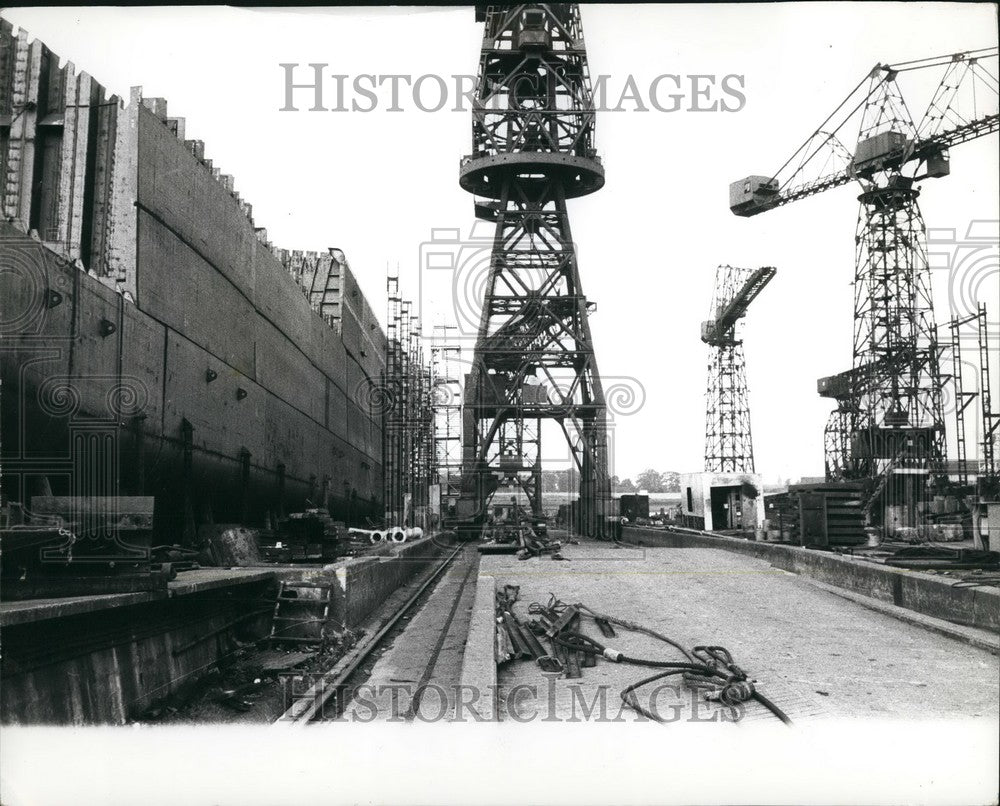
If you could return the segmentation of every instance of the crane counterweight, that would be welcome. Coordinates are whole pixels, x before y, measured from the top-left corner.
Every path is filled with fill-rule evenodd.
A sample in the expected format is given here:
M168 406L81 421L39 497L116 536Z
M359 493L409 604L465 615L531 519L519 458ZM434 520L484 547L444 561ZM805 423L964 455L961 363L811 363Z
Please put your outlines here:
M753 175L730 184L729 202L731 211L739 216L748 217L772 208L779 191L777 180L766 176Z

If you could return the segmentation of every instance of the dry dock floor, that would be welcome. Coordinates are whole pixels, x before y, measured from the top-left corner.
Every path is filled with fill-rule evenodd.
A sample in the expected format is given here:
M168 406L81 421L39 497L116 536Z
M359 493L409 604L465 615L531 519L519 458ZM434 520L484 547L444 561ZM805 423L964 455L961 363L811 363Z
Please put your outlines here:
M530 602L545 603L551 592L567 603L581 602L595 610L643 624L686 645L719 644L728 648L736 661L793 720L852 718L904 719L961 717L996 720L1000 703L1000 665L995 654L874 611L833 594L799 576L771 567L768 562L716 549L690 548L641 548L588 541L564 547L565 563L545 557L521 561L510 555L483 555L478 574L494 577L498 589L507 583L521 586L516 612L524 619ZM589 718L637 719L635 712L621 706L619 690L658 671L599 659L596 668L583 668L581 679L547 678L532 660L507 662L498 671L498 712L503 721L579 720L597 703ZM603 638L591 620L584 620L583 632L634 657L682 660L677 651L653 638L619 629L616 638ZM652 701L663 718L677 722L723 718L714 706L693 702L690 692L665 689ZM745 713L745 720L774 719L761 706L751 702ZM656 683L639 692L640 702L649 705Z
M375 657L369 659L349 686L353 698L340 719L349 722L391 721L413 721L434 722L452 718L460 692L459 684L473 604L479 555L474 546L468 545L443 574L421 604L405 617L405 628L389 637Z

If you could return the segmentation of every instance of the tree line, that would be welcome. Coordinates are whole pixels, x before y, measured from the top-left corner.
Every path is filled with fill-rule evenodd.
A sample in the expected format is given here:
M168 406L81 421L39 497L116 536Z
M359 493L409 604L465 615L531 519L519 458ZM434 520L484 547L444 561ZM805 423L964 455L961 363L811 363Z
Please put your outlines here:
M637 492L643 490L651 493L680 492L680 474L673 471L660 472L653 469L648 469L637 475L634 481L630 478L623 479L616 475L611 478L612 492L616 494ZM569 468L568 470L542 470L542 492L577 492L579 484L578 472Z

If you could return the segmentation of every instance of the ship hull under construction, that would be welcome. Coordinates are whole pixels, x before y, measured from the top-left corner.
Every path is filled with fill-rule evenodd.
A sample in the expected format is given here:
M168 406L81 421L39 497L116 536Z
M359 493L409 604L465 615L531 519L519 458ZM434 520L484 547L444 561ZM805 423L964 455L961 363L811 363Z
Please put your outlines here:
M31 276L7 271L0 278L5 320L30 314L32 323L17 335L5 335L2 351L2 434L5 496L28 504L33 494L107 494L156 496L156 528L165 535L201 522L254 523L304 506L328 504L334 517L353 523L377 512L380 480L380 436L377 424L351 397L351 380L363 393L365 377L336 334L319 320L309 329L324 349L327 370L316 383L301 388L301 397L314 397L313 404L289 398L289 369L309 359L281 336L256 342L259 371L245 374L217 354L134 305L103 284L62 261L55 253L4 226L4 250L16 252L32 270ZM187 316L209 322L225 311L191 308ZM60 304L47 308L47 295L56 288ZM259 328L268 326L257 314Z
M320 254L276 250L253 222L251 209L205 156L202 142L183 139L184 119L167 118L163 99L144 99L136 88L128 104L106 99L95 82L24 36L14 37L6 24L2 43L16 69L4 75L6 104L19 111L4 130L4 205L9 223L0 225L0 337L3 495L30 508L32 496L155 496L155 528L160 538L175 541L205 523L261 523L307 506L328 506L334 519L359 524L382 511L382 413L369 405L384 370L385 336L339 249Z

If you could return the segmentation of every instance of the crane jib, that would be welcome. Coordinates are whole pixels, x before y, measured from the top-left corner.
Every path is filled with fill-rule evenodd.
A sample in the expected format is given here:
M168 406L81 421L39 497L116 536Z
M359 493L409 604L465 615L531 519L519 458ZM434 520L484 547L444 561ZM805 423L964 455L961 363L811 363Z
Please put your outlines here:
M998 48L989 48L893 66L879 65L870 75L874 80L866 90L864 79L778 171L770 175L751 175L730 185L730 209L736 216L749 217L857 180L866 181L884 172L901 172L905 166L917 164L914 179L939 178L950 174L950 147L1000 131L1000 115L992 111L984 115L980 105L984 99L981 94L971 116L958 114L955 100L962 87L985 90L986 99L997 101L997 78L985 68L984 62L997 58ZM843 147L836 135L873 108L881 106L876 98L891 95L901 102L894 84L897 74L943 66L947 69L919 125L905 121L894 121L889 128L861 125L863 135L856 143L853 152ZM794 163L794 170L785 170ZM808 176L813 169L817 175Z

